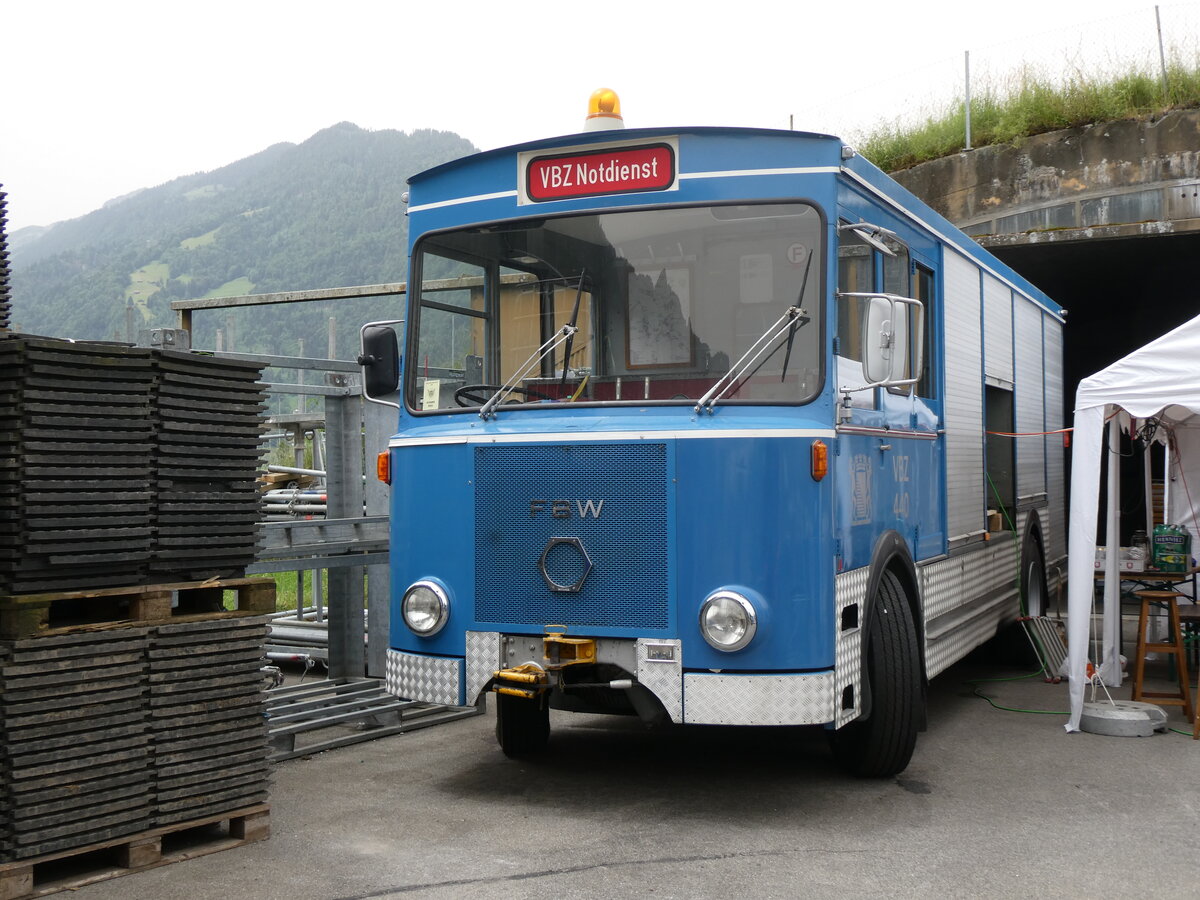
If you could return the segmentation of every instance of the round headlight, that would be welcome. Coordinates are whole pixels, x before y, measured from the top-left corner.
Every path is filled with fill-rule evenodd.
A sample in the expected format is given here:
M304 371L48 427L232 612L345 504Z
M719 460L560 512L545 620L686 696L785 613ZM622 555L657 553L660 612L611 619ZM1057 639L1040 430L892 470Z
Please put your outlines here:
M423 580L415 583L405 592L402 602L402 615L407 626L415 633L422 636L430 636L437 633L446 623L449 613L449 601L446 591L439 585L431 581Z
M730 652L742 649L753 639L757 626L757 615L753 606L744 596L732 591L722 590L714 593L705 600L701 608L699 619L700 630L708 644L718 650Z

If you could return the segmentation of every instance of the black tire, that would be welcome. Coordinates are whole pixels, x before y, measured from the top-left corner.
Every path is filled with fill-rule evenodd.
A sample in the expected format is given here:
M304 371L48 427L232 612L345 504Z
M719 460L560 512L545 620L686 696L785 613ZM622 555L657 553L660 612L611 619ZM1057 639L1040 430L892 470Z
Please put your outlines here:
M539 752L545 748L549 739L549 710L543 698L533 700L496 693L497 704L496 719L496 737L502 751L509 758L519 758Z
M871 693L871 710L868 716L831 733L831 745L836 761L850 773L860 777L888 777L901 773L911 761L923 713L923 696L917 636L910 607L898 577L886 570L881 578L873 606L867 644L867 672Z
M1021 582L1022 614L1029 616L1044 616L1048 614L1049 600L1046 573L1042 550L1038 541L1031 530L1023 543L1021 559Z
M1019 578L1019 609L1015 613L1021 616L1043 616L1049 613L1049 597L1044 560L1040 544L1031 529L1022 543ZM1026 669L1043 665L1031 642L1024 623L1006 620L1000 627L995 637L985 645L982 658L989 663Z

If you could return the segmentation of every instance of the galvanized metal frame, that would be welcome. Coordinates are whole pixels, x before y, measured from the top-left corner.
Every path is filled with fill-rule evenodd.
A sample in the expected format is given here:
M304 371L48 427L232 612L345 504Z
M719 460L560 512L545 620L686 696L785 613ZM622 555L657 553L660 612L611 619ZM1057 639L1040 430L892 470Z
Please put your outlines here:
M330 592L328 665L331 678L383 677L389 628L387 487L370 478L364 482L362 460L371 456L372 448L384 450L395 426L381 408L361 402L360 366L353 360L220 352L215 356L255 361L267 366L327 373L323 385L269 383L269 393L323 397L325 413L275 417L276 424L291 425L298 431L325 426L327 517L323 522L266 523L267 541L249 573L314 570L314 582L326 571ZM346 300L393 296L400 298L407 292L404 282L373 285L172 302L171 308L178 313L179 328L191 335L193 311L329 300ZM367 606L367 632L364 646L361 612Z

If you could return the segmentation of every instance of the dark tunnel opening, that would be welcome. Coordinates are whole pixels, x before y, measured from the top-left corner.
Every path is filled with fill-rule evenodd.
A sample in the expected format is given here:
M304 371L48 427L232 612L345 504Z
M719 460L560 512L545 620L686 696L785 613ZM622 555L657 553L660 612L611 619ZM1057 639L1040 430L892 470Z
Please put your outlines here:
M1064 423L1071 425L1076 390L1080 381L1200 314L1200 233L1090 241L1049 241L1019 246L992 247L990 251L1043 290L1068 310L1064 332ZM1129 544L1133 531L1144 526L1143 460L1127 437L1122 439L1121 544ZM1155 453L1152 478L1162 479L1162 455ZM1067 481L1069 498L1070 458L1067 454ZM1200 381L1200 358L1195 369Z

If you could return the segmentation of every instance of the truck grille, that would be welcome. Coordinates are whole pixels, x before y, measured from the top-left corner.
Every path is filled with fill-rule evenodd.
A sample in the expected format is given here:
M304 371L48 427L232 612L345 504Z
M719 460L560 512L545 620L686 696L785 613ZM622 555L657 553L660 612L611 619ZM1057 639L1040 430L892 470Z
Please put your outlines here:
M478 622L542 626L548 624L638 629L665 628L669 625L667 558L668 536L668 464L665 444L638 443L553 446L487 446L475 448L475 580L476 618ZM583 575L586 566L577 550L581 545L592 565L578 592L551 591L538 566L547 547L545 565L552 582L571 585Z

